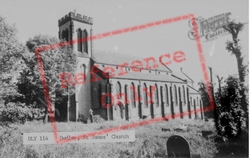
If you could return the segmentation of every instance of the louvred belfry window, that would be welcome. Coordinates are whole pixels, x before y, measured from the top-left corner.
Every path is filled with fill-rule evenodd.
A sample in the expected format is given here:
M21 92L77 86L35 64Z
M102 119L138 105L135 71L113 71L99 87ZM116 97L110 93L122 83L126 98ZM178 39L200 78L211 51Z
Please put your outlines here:
M84 52L88 53L88 43L87 45L88 40L87 42L88 35L86 30L85 29L82 33L82 37L83 41L82 40L83 50Z
M79 52L83 52L82 45L82 30L80 29L78 29L77 34L77 42L78 50Z

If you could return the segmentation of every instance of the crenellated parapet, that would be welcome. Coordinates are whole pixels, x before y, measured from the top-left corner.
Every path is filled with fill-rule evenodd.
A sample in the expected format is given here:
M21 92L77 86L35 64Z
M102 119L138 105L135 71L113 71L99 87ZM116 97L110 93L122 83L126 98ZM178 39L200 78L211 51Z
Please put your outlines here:
M93 25L93 19L90 17L89 17L79 14L72 12L69 13L60 19L59 18L58 23L59 27L64 24L71 20L71 19L81 22L88 24Z

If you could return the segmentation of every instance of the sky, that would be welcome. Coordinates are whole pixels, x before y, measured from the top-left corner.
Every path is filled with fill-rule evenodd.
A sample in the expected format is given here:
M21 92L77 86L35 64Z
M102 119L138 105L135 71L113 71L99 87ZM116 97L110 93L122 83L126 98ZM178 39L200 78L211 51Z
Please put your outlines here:
M221 14L230 12L229 20L246 23L243 31L239 33L240 44L242 48L243 55L246 56L244 63L247 63L249 58L248 53L249 49L248 45L249 41L248 37L249 33L249 4L248 0L212 0L208 1L202 0L177 0L173 1L167 0L111 0L100 1L94 0L62 0L58 1L54 0L45 0L41 1L35 0L18 1L0 0L0 16L4 16L9 24L14 24L18 31L17 36L18 40L24 44L28 39L40 34L58 37L58 20L70 12L76 12L93 18L93 35L125 28L165 19L189 14L193 14L197 17L207 19ZM93 49L105 51L125 54L142 57L142 58L153 57L157 59L162 55L168 53L172 55L177 51L181 51L185 53L186 61L179 63L172 62L169 68L175 72L180 72L180 68L195 81L195 88L199 81L204 80L195 40L191 40L188 36L188 32L192 29L189 25L189 20L184 20L178 22L156 26L145 29L104 38L93 41ZM207 68L212 66L214 82L218 83L216 79L216 75L226 78L229 75L233 75L237 74L237 65L235 57L230 54L225 48L226 41L233 38L228 34L223 36L219 36L215 39L207 42L201 37L202 48Z

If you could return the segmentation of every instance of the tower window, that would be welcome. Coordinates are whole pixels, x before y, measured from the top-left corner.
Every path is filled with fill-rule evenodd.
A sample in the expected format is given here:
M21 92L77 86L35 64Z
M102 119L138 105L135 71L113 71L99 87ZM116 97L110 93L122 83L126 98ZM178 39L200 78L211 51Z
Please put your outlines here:
M83 43L82 41L83 47L83 51L87 53L88 53L88 49L87 40L88 34L87 36L87 32L85 29L82 33L82 35Z
M65 41L69 41L69 33L68 29L64 30L62 32L62 39L67 40Z
M78 41L77 43L78 47L78 51L80 52L84 52L88 53L88 46L87 41L88 35L86 30L83 31L79 28L77 31L77 37Z
M77 37L78 41L77 39L78 51L81 52L82 52L82 38L81 40L82 34L82 30L80 29L78 29L77 33Z

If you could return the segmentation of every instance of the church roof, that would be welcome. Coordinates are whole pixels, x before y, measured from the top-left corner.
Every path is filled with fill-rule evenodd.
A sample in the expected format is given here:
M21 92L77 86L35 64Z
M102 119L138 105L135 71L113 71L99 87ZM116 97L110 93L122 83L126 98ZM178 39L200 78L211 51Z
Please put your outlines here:
M138 60L142 62L143 63L143 67L146 68L146 63L143 58L139 57L137 57L129 55L117 53L105 52L106 51L93 50L92 57L93 55L93 60L97 63L113 65L122 65L124 63L128 63L129 67L133 61ZM150 70L156 70L156 69L160 71L170 72L171 70L165 66L164 66L160 63L158 58L155 58L156 62L157 61L158 66L157 68L153 68Z
M182 67L180 72L175 72L177 71L173 72L172 71L172 76L180 79L184 81L188 81L186 82L193 84L194 81L186 74L183 72Z
M192 94L200 94L199 91L192 87L188 85L189 89L189 93Z
M171 76L172 75L166 75L154 74L153 71L151 75L151 73L132 72L129 71L127 74L119 76L115 76L114 78L123 79L138 80L147 81L164 82L169 82L182 83L186 83L184 82L183 81Z

